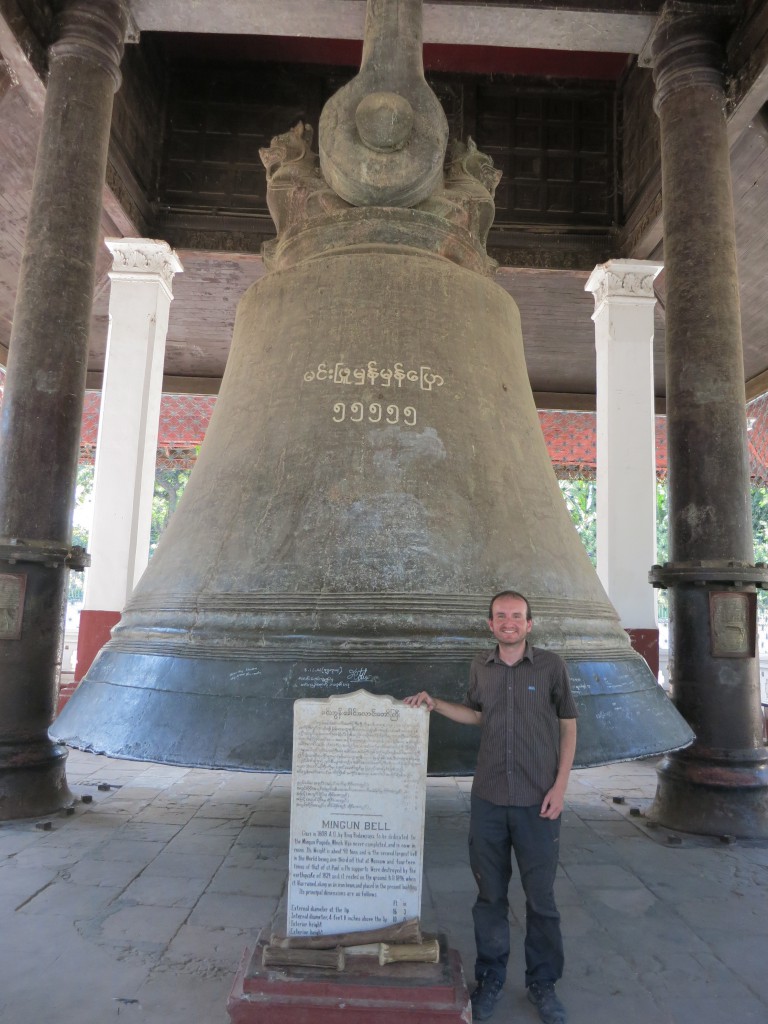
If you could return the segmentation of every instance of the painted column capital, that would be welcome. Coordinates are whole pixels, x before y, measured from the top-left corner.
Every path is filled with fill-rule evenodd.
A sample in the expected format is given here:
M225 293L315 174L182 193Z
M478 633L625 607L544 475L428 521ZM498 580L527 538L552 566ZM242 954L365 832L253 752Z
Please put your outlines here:
M120 69L129 17L126 0L68 0L57 17L58 38L49 48L49 63L61 58L73 57L93 62L108 72L113 79L115 92L119 88L122 80Z
M175 274L183 272L183 267L175 251L165 241L142 238L106 238L105 243L112 254L113 264L109 274L111 280L155 281L163 286L170 298L172 298L172 282Z
M594 268L585 286L585 290L592 293L595 300L595 310L592 319L597 317L606 303L641 305L645 302L655 302L654 281L663 268L663 264L650 261L626 259L627 260L611 260Z

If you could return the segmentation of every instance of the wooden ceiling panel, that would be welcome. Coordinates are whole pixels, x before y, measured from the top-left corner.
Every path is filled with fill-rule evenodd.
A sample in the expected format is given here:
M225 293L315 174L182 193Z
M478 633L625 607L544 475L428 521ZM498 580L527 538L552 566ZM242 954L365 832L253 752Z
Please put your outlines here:
M568 246L581 237L569 223L553 225L547 234L534 224L532 234L550 246L538 261L525 264L519 236L526 226L502 211L493 237L494 253L506 241L511 265L499 272L498 281L512 293L521 311L526 359L534 390L581 395L595 393L593 299L584 289L589 261L568 259ZM217 251L239 244L232 225L223 222L215 251L206 252L191 210L189 230L175 241L186 271L175 278L167 346L166 375L216 378L224 371L238 299L264 271L258 255ZM768 262L768 237L765 198L768 182L768 144L760 126L748 128L733 149L732 161L742 304L745 372L748 380L768 374L768 305L764 299ZM0 345L7 344L28 209L40 111L22 84L0 96ZM547 15L545 4L524 6L510 2L474 4L431 1L425 6L447 25L470 9L486 20L492 7L509 30L524 11L529 24ZM621 11L652 21L653 2L612 4L605 0L568 0L562 10L591 18L593 36L621 22ZM99 252L97 293L91 338L89 369L98 372L103 366L107 332L109 253ZM161 36L135 47L126 62L127 76L136 68L137 110L145 108L147 95L156 93L153 118L158 118L164 93L138 58L162 50ZM178 19L174 27L189 32L189 3L177 0L160 5L151 0L131 0L140 28L172 28L140 22L159 15ZM466 59L496 61L515 57L512 38L463 39ZM288 47L290 32L280 29L280 18L297 9L297 3L276 1L259 6L259 17L271 20L265 36L276 44L272 59L287 60L278 51L279 36ZM194 45L233 45L220 35L227 17L247 8L255 18L253 0L220 0L215 9L221 16L214 27L209 17L208 28L216 35L201 35ZM134 171L148 204L157 203L157 152L145 146L143 159ZM654 361L657 395L664 395L664 322L658 309ZM434 33L434 19L427 38L442 59L459 60L461 46ZM362 10L362 2L342 0L306 3L315 20L321 12ZM139 124L127 108L119 122L126 159ZM464 94L458 108L466 123L463 130L476 136L476 100ZM640 194L650 168L635 159L642 146L634 146L635 193ZM557 154L561 170L572 163L585 175L583 154L564 151ZM609 212L600 210L603 243L615 238ZM604 74L611 48L603 47L604 55L592 64L595 81ZM557 220L562 220L577 200L562 193ZM603 190L609 174L601 164L600 173L586 168ZM238 41L242 47L255 35L253 23ZM649 125L638 122L637 138L647 140ZM106 216L102 228L107 235L119 232ZM242 216L252 225L259 220L250 207ZM621 256L617 246L594 261ZM196 16L202 16L207 3L194 4ZM524 171L518 145L516 175ZM181 33L173 38L183 51L185 35ZM561 50L573 60L578 46ZM536 60L533 46L525 51L526 60ZM332 42L336 36L324 29L320 34ZM515 269L524 266L574 269ZM17 60L23 64L24 50L18 46ZM350 31L348 40L360 38Z

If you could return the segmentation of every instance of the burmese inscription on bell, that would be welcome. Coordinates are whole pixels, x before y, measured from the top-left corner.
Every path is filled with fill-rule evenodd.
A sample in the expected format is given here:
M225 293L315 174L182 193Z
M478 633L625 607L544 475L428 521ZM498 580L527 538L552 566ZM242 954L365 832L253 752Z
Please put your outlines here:
M288 913L289 935L332 934L345 931L373 929L420 915L428 732L428 715L424 709L412 709L390 697L377 697L361 689L353 694L295 701Z

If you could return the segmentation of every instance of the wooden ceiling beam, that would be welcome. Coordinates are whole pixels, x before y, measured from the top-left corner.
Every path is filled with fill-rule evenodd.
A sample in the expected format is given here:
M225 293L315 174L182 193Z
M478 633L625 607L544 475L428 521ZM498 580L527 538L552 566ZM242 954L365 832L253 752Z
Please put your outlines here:
M217 377L183 376L177 375L163 375L162 393L173 394L200 395L217 395L221 385L221 378ZM103 384L103 371L88 371L86 379L86 389L90 391L101 391Z
M560 411L575 411L594 412L596 408L596 394L549 392L533 392L536 409Z
M729 71L727 87L727 102L726 109L729 138L732 147L758 115L761 109L768 101L768 0L764 0L750 8L737 25L728 42L726 52Z
M587 393L532 392L537 409L544 410L583 412L596 412L596 395ZM655 415L666 415L666 400L662 397L655 397Z
M728 137L732 150L745 130L751 126L765 132L766 126L761 110L768 102L768 0L762 0L736 27L730 37L726 49L728 71L726 115L728 120ZM663 238L661 182L661 170L659 165L645 189L645 194L622 232L622 252L628 257L646 259L654 255Z
M45 88L44 81L47 70L45 49L31 28L16 0L0 0L0 52L12 77L21 88L30 106L38 112L42 112L45 99Z
M18 80L12 71L9 64L0 56L0 101L7 92L18 84Z
M747 403L759 397L768 392L768 370L766 370L747 381L745 387Z
M640 53L653 27L661 1L621 0L560 0L556 6L541 0L465 0L461 3L424 0L424 43L499 46L619 53ZM191 5L188 0L130 0L130 9L139 31L157 31L313 37L323 39L362 39L366 0L275 0L257 4L250 0L201 0Z

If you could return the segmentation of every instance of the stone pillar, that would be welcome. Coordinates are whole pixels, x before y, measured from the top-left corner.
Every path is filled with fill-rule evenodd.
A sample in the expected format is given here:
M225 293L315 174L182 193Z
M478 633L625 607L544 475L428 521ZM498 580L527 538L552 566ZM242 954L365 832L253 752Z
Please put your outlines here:
M120 66L127 16L124 0L70 0L60 14L58 39L49 50L49 78L10 347L0 434L0 820L51 812L72 802L65 778L65 749L50 741L47 730L54 712L69 567L84 565L83 553L71 549L71 529L99 229L113 96L120 82Z
M654 673L658 674L658 629L655 592L648 582L648 569L656 560L656 516L655 415L653 365L653 349L655 297L653 283L663 264L634 260L614 260L596 267L585 286L594 295L597 384L597 572L636 650L645 657Z
M670 562L651 571L651 581L670 591L670 663L674 702L697 734L693 746L664 758L653 813L663 825L691 832L768 837L768 750L763 746L755 633L755 584L766 582L766 570L755 568L751 524L744 379L733 208L718 23L704 5L670 3L664 8L652 41L657 113L660 119L664 207L664 248L667 286L666 329Z
M110 322L100 416L94 482L94 516L90 542L92 566L87 573L84 607L80 619L75 679L80 681L110 633L148 561L165 346L174 274L183 271L177 256L165 242L146 239L106 239L106 243L112 254Z

